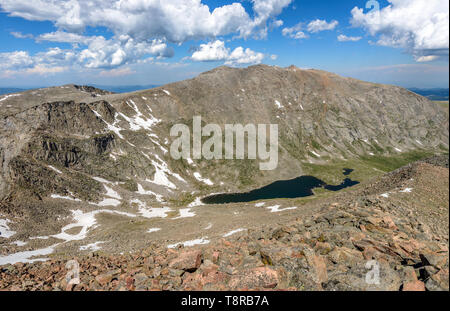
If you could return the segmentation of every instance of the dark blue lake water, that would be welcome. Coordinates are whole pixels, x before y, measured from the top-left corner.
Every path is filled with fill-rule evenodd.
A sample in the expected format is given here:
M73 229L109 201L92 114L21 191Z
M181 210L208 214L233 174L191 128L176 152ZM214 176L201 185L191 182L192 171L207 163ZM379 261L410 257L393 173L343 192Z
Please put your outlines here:
M297 198L306 197L314 195L313 189L318 188L323 188L332 191L339 191L343 189L357 185L360 183L349 178L345 178L340 185L329 185L317 178L312 176L303 176L290 180L278 181L264 187L245 193L227 193L214 195L203 198L201 201L206 204L215 204L242 203L263 200L282 198ZM343 169L343 175L348 176L353 170L351 169Z

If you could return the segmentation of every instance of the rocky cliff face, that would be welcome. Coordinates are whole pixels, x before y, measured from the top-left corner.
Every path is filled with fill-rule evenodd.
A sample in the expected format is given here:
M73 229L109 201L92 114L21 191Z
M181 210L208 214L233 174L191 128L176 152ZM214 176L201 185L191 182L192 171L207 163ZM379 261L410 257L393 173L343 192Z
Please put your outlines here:
M101 198L101 184L92 177L99 177L117 183L121 191L137 191L139 187L155 193L155 200L162 197L183 200L194 190L208 192L248 189L277 180L297 177L303 173L303 163L325 163L333 159L394 154L420 149L448 149L448 117L438 106L424 98L399 87L367 83L316 70L301 70L295 67L280 68L261 65L242 69L222 67L200 75L194 79L171 84L160 88L126 94L112 94L90 87L68 86L24 92L2 99L0 126L0 156L2 160L0 183L0 198L17 195L24 190L38 197L44 197L56 192L62 196L71 193L78 198L94 200ZM259 170L257 161L179 161L172 160L167 152L173 139L169 135L170 127L176 123L192 124L192 117L199 115L205 123L230 124L279 124L280 158L277 170L265 172Z

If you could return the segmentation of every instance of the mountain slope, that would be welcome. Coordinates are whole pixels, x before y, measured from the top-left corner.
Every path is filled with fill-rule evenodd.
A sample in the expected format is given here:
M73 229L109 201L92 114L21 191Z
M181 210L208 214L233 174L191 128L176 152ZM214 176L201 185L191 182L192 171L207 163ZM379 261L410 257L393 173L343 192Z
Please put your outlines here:
M422 97L399 87L367 83L316 70L301 70L295 67L283 68L260 65L242 69L220 67L195 78L150 90L124 94L111 94L96 89L73 86L36 90L10 95L1 99L0 154L2 161L2 173L0 179L0 198L16 196L24 191L40 198L55 193L85 200L101 200L102 184L91 177L98 177L117 183L116 191L153 192L155 201L162 200L160 196L180 200L188 200L192 191L209 192L246 190L278 180L298 177L304 173L304 163L325 163L334 159L350 159L362 156L395 155L416 149L448 150L448 115L442 112L439 106ZM279 124L280 142L280 158L277 170L264 172L259 170L257 161L211 161L199 160L190 165L186 160L173 161L167 153L172 139L169 135L171 126L177 123L192 124L192 117L199 115L205 123Z
M233 215L234 206L221 211L228 219L230 228L220 228L213 234L214 228L199 228L200 233L210 235L185 244L168 241L144 241L139 249L130 254L117 251L112 255L105 249L94 251L88 249L89 256L76 255L81 269L79 282L66 284L66 262L72 258L67 252L44 263L32 263L1 266L5 259L0 256L0 289L15 290L202 290L324 290L361 290L404 291L419 290L440 291L449 289L448 256L448 215L449 183L448 157L435 157L408 165L341 194L307 203L296 200L264 202L254 206L241 206L242 213L267 214L268 219L264 225L257 222L240 227L242 220ZM284 207L302 204L299 209L275 213L268 212L275 202ZM119 222L112 237L106 234L100 238L119 239L124 222ZM136 234L133 238L119 244L122 251L128 251L128 246L140 237ZM90 247L107 244L107 242L93 242ZM184 240L190 232L184 229ZM224 232L216 237L211 236Z

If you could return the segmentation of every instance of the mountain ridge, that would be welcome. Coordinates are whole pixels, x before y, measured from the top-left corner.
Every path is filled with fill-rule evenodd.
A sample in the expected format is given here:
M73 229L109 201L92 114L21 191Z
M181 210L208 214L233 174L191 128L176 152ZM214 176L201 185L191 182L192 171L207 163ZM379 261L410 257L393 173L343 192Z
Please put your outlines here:
M174 83L153 89L123 94L114 94L96 89L69 85L25 92L2 100L2 117L13 118L22 114L33 113L42 106L42 126L47 127L49 123L44 118L52 110L62 125L73 122L66 119L81 113L83 117L77 116L78 124L70 131L82 136L88 134L91 138L94 133L105 135L113 134L113 142L128 145L122 148L134 149L134 154L142 154L143 149L133 147L133 140L149 145L150 150L156 148L159 158L167 157L166 150L171 139L168 134L170 126L176 123L190 124L194 115L201 115L205 122L221 124L234 123L279 123L281 132L280 139L281 158L279 170L274 174L263 174L251 166L243 176L239 164L231 163L243 187L251 187L284 178L301 176L303 162L311 163L322 162L332 157L344 158L381 153L400 153L406 149L448 147L447 139L448 121L437 105L416 94L399 87L369 83L316 70L302 70L292 66L284 69L265 65L259 65L242 69L238 68L220 67L188 80ZM216 166L224 168L222 163L206 163L200 160L204 174L215 171ZM175 166L176 173L183 175L181 168L184 164L165 159ZM156 121L150 126L140 126L139 122L149 122L152 118ZM247 179L254 174L259 183ZM122 132L129 135L129 139L120 137ZM83 121L84 117L92 121L90 125ZM149 161L143 154L139 161ZM48 127L49 134L54 135L55 131ZM90 127L97 123L94 132ZM68 134L67 129L57 128ZM230 180L237 178L228 174ZM56 112L65 108L66 112ZM24 123L23 127L32 129Z

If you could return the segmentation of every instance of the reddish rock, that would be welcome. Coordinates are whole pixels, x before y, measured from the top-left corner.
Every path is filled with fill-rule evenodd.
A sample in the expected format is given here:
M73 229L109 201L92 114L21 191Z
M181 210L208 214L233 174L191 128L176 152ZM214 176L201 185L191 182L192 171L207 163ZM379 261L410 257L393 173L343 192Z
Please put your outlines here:
M219 260L220 252L216 251L214 251L212 255L212 262L216 264L217 264Z
M133 291L135 289L134 282L135 282L134 278L130 277L127 277L126 280L126 287L129 291Z
M203 278L199 273L195 273L193 274L187 273L187 275L186 273L182 282L183 286L183 289L187 291L198 291L202 290L203 286Z
M398 230L398 229L394 222L390 216L384 216L382 220L386 227L392 230Z
M245 271L241 274L238 274L232 277L228 285L232 289L256 289L261 288L272 289L276 287L279 283L279 279L278 272L268 267L261 267Z
M403 268L403 276L407 283L409 282L413 283L418 281L416 272L414 268L409 266Z
M305 256L310 267L312 267L313 277L314 282L318 284L324 283L328 281L327 267L324 258L321 256L315 255L314 251L310 249L306 249L304 250Z
M178 257L174 259L169 263L169 267L175 269L183 270L188 271L194 271L200 267L202 259L202 252L197 250L198 251L189 251L180 253Z
M403 284L403 291L425 291L425 285L423 282L419 281L415 281L411 282L408 282Z
M365 260L370 261L368 260L376 259L380 256L380 252L378 252L374 247L368 246L370 247L366 247L362 253Z
M314 247L315 250L317 251L330 252L332 248L330 244L326 242L321 242L317 241Z
M449 257L448 258L448 253L424 252L420 254L420 257L424 265L429 265L434 266L439 268L445 266L448 261Z
M448 291L449 289L449 270L448 268L439 271L431 277L440 287Z
M112 278L112 275L110 274L101 274L103 275L99 275L94 279L102 286L104 286L110 282L111 282Z

